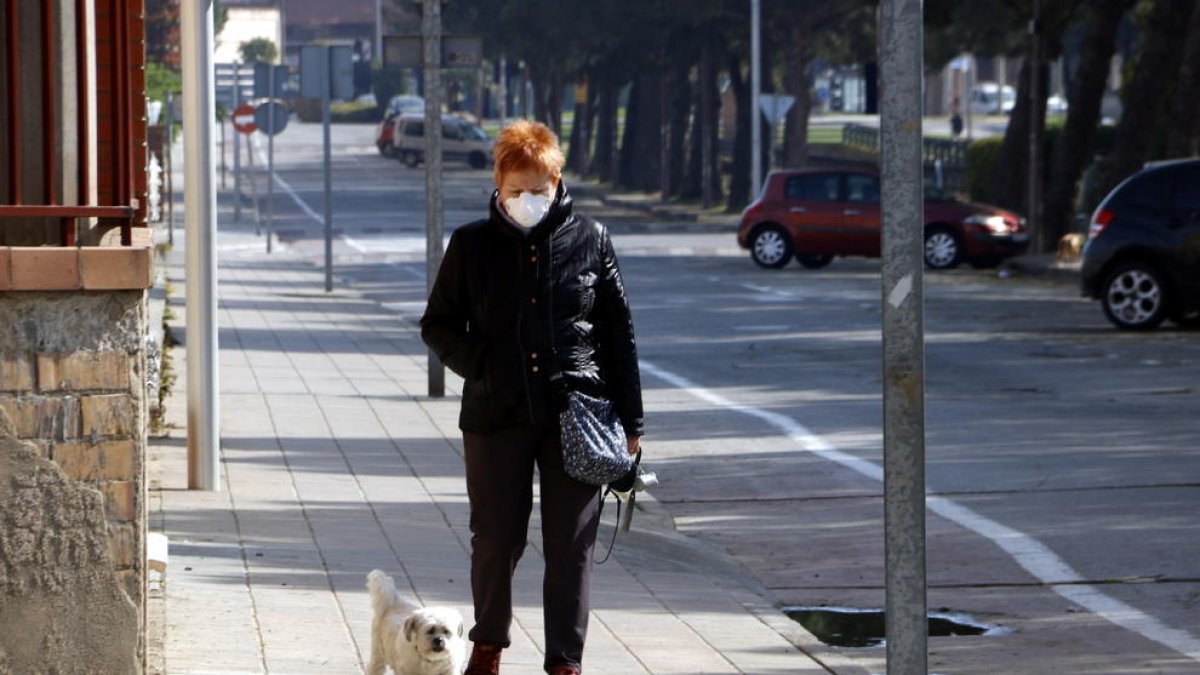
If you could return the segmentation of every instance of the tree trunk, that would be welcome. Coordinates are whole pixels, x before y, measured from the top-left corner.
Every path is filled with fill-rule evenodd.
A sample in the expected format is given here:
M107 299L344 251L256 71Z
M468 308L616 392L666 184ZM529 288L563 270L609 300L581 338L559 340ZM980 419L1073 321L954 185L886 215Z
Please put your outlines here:
M672 196L682 195L684 179L684 162L686 155L686 145L691 109L692 89L688 77L691 64L679 64L671 81L673 85L670 96L669 137L669 181Z
M729 60L729 73L736 104L736 125L734 141L732 173L726 211L732 213L740 211L750 200L751 149L750 84L741 71L742 59L737 55L730 55Z
M586 173L590 162L590 149L591 135L590 124L591 118L590 91L585 90L582 100L578 95L577 89L574 107L574 122L571 132L566 164L569 170L582 175ZM580 73L580 81L584 87L588 87L589 78L584 74Z
M531 85L533 102L532 100L533 115L535 120L549 126L549 121L548 112L546 104L546 97L547 81L543 69L531 63L528 66L529 80Z
M1031 85L1029 58L1025 58L1019 72L1016 102L1012 111L1003 141L1000 161L997 165L992 189L991 200L997 205L1007 209L1026 213L1027 182L1029 158L1030 108L1029 92Z
M1179 72L1185 33L1194 2L1181 0L1155 0L1141 30L1142 39L1133 74L1122 94L1123 111L1116 130L1114 150L1106 187L1111 187L1124 178L1138 170L1145 162L1158 154L1153 148L1156 134L1169 108L1167 93L1175 76Z
M637 76L630 94L625 123L625 132L621 148L619 185L635 190L650 191L659 189L661 178L660 170L661 156L661 103L660 88L661 74L654 72L644 72Z
M809 78L812 60L811 35L804 25L796 25L791 32L791 37L786 46L787 63L784 72L784 86L786 93L796 99L786 118L783 152L783 167L803 167L807 159L808 126L811 109L811 86Z
M612 160L616 143L617 123L617 85L606 79L597 80L598 94L595 153L592 159L592 165L589 173L596 176L603 182L613 181L613 165Z
M547 109L547 125L561 138L563 129L562 120L562 105L564 89L563 73L558 67L552 69L550 76L550 84L548 88L546 105Z
M1191 156L1200 153L1200 112L1197 108L1197 103L1200 99L1200 2L1197 2L1192 14L1187 32L1187 41L1181 66L1167 138L1166 156L1172 158Z
M586 104L576 101L574 107L574 113L576 121L573 125L569 139L566 161L566 169L578 173L583 173L583 167L587 166L586 150L584 146L583 136L584 126L583 120L587 117Z
M1070 231L1075 187L1090 157L1112 57L1115 50L1117 29L1127 5L1121 1L1091 3L1086 39L1081 48L1079 65L1069 92L1069 104L1067 120L1055 148L1050 187L1046 197L1043 213L1043 226L1050 241L1056 241Z

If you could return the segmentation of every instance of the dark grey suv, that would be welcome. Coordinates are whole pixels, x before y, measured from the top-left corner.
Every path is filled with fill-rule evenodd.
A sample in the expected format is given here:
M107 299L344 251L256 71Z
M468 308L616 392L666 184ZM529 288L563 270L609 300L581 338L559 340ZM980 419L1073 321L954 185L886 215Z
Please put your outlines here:
M1092 217L1088 241L1083 251L1082 295L1099 299L1109 320L1121 329L1153 329L1168 318L1183 326L1200 326L1200 158L1151 164L1120 184L1102 201Z

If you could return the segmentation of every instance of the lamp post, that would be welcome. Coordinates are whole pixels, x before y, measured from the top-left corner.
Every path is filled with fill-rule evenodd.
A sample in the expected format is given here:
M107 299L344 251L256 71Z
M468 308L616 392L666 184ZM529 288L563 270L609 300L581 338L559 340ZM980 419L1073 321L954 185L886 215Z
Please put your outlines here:
M181 56L184 110L183 118L186 188L185 213L188 375L187 409L188 489L219 490L219 416L217 342L217 287L215 247L216 227L216 198L212 149L215 108L214 74L211 59L213 39L213 0L183 0L181 7Z

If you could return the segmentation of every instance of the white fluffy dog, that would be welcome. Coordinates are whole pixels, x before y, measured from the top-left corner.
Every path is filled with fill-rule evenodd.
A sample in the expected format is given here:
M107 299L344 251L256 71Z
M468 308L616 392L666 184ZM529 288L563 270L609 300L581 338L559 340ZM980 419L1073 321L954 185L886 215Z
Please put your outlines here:
M386 666L390 666L396 675L461 675L466 665L466 642L463 637L463 618L457 610L445 607L418 607L407 602L400 597L391 578L380 570L372 570L366 578L374 610L371 659L367 671L368 675L383 675Z

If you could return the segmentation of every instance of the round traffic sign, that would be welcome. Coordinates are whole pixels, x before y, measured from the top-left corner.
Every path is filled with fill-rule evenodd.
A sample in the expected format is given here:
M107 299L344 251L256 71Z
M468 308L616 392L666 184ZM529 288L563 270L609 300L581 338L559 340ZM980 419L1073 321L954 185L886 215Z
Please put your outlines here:
M255 107L247 103L243 103L234 110L232 116L233 125L236 131L247 134L254 132L257 128L255 122Z
M286 127L289 112L287 106L277 101L268 101L258 106L254 116L256 128L267 135L276 135Z

